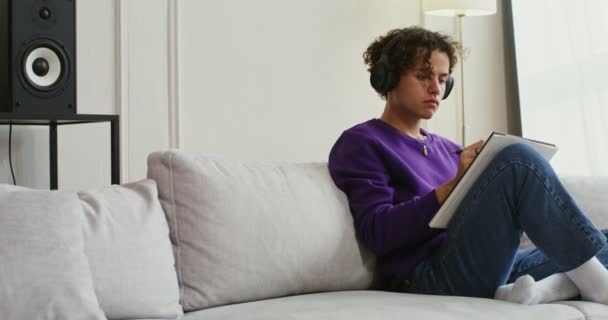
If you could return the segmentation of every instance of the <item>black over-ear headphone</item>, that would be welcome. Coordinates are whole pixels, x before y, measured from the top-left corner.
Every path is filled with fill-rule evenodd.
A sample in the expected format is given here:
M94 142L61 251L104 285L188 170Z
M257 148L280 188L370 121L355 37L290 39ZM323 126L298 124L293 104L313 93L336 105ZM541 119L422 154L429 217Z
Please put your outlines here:
M378 92L382 94L386 93L393 89L398 84L399 76L392 67L389 61L388 51L389 53L397 43L402 34L400 31L382 48L381 55L379 59L371 69L370 72L370 82L373 88ZM446 80L446 88L442 99L446 99L449 95L454 85L454 78L450 72Z

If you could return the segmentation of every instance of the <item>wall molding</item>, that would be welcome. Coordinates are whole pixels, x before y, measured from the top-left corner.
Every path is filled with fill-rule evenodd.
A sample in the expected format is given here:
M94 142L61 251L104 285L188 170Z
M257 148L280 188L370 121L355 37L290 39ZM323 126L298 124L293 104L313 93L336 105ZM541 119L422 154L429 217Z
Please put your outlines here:
M130 181L130 151L129 122L130 118L129 111L129 98L128 59L128 50L127 13L127 8L126 1L119 0L115 0L115 56L116 60L115 85L115 95L116 111L120 116L120 168L121 182L125 182Z
M175 149L181 148L181 133L179 87L179 29L179 0L168 0L167 38L168 46L168 59L167 63L168 71L168 109L169 147Z

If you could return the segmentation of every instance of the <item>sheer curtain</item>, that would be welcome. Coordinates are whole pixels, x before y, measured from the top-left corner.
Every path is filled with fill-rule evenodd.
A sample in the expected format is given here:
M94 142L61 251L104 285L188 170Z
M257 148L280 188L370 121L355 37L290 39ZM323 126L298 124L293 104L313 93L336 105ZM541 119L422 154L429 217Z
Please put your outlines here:
M560 176L577 175L608 176L608 0L512 0L512 8L519 94L523 136L556 144L560 149L552 161L553 166Z

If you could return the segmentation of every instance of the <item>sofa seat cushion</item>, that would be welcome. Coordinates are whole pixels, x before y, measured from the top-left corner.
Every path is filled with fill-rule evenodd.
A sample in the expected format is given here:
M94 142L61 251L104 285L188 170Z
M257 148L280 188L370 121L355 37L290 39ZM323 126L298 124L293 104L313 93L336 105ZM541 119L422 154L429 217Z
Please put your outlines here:
M588 318L577 308L585 302L578 302L575 307L562 304L544 304L529 306L488 299L395 293L369 290L370 291L348 291L302 295L220 307L188 313L183 320L288 320L292 319L303 320L331 319L336 320L378 319L387 320L420 319L445 320L464 319L468 320L479 319L531 320L546 319L556 320L565 319L601 319L592 317ZM608 315L608 306L587 303L592 315Z
M608 306L602 304L583 301L561 301L555 303L569 306L578 310L585 315L585 319L592 320L603 320L608 319Z

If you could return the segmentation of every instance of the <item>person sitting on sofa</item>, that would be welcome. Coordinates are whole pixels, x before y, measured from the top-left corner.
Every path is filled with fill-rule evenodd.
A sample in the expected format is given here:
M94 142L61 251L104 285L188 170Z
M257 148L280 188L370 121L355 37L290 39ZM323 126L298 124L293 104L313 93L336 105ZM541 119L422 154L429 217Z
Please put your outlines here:
M422 119L431 119L453 85L452 70L457 61L456 55L460 45L447 36L418 27L392 30L372 42L362 56L369 67L371 85L386 102L381 117L358 124L344 131L335 143L329 155L329 171L336 185L347 195L359 240L377 256L379 268L390 290L413 293L451 295L492 298L527 304L544 303L580 296L585 300L608 304L608 251L605 246L606 235L594 226L563 187L552 168L540 154L525 144L514 144L499 152L471 188L452 219L447 230L429 228L429 222L482 147L484 141L479 141L465 148L421 127ZM518 250L524 230L536 246L526 250Z

